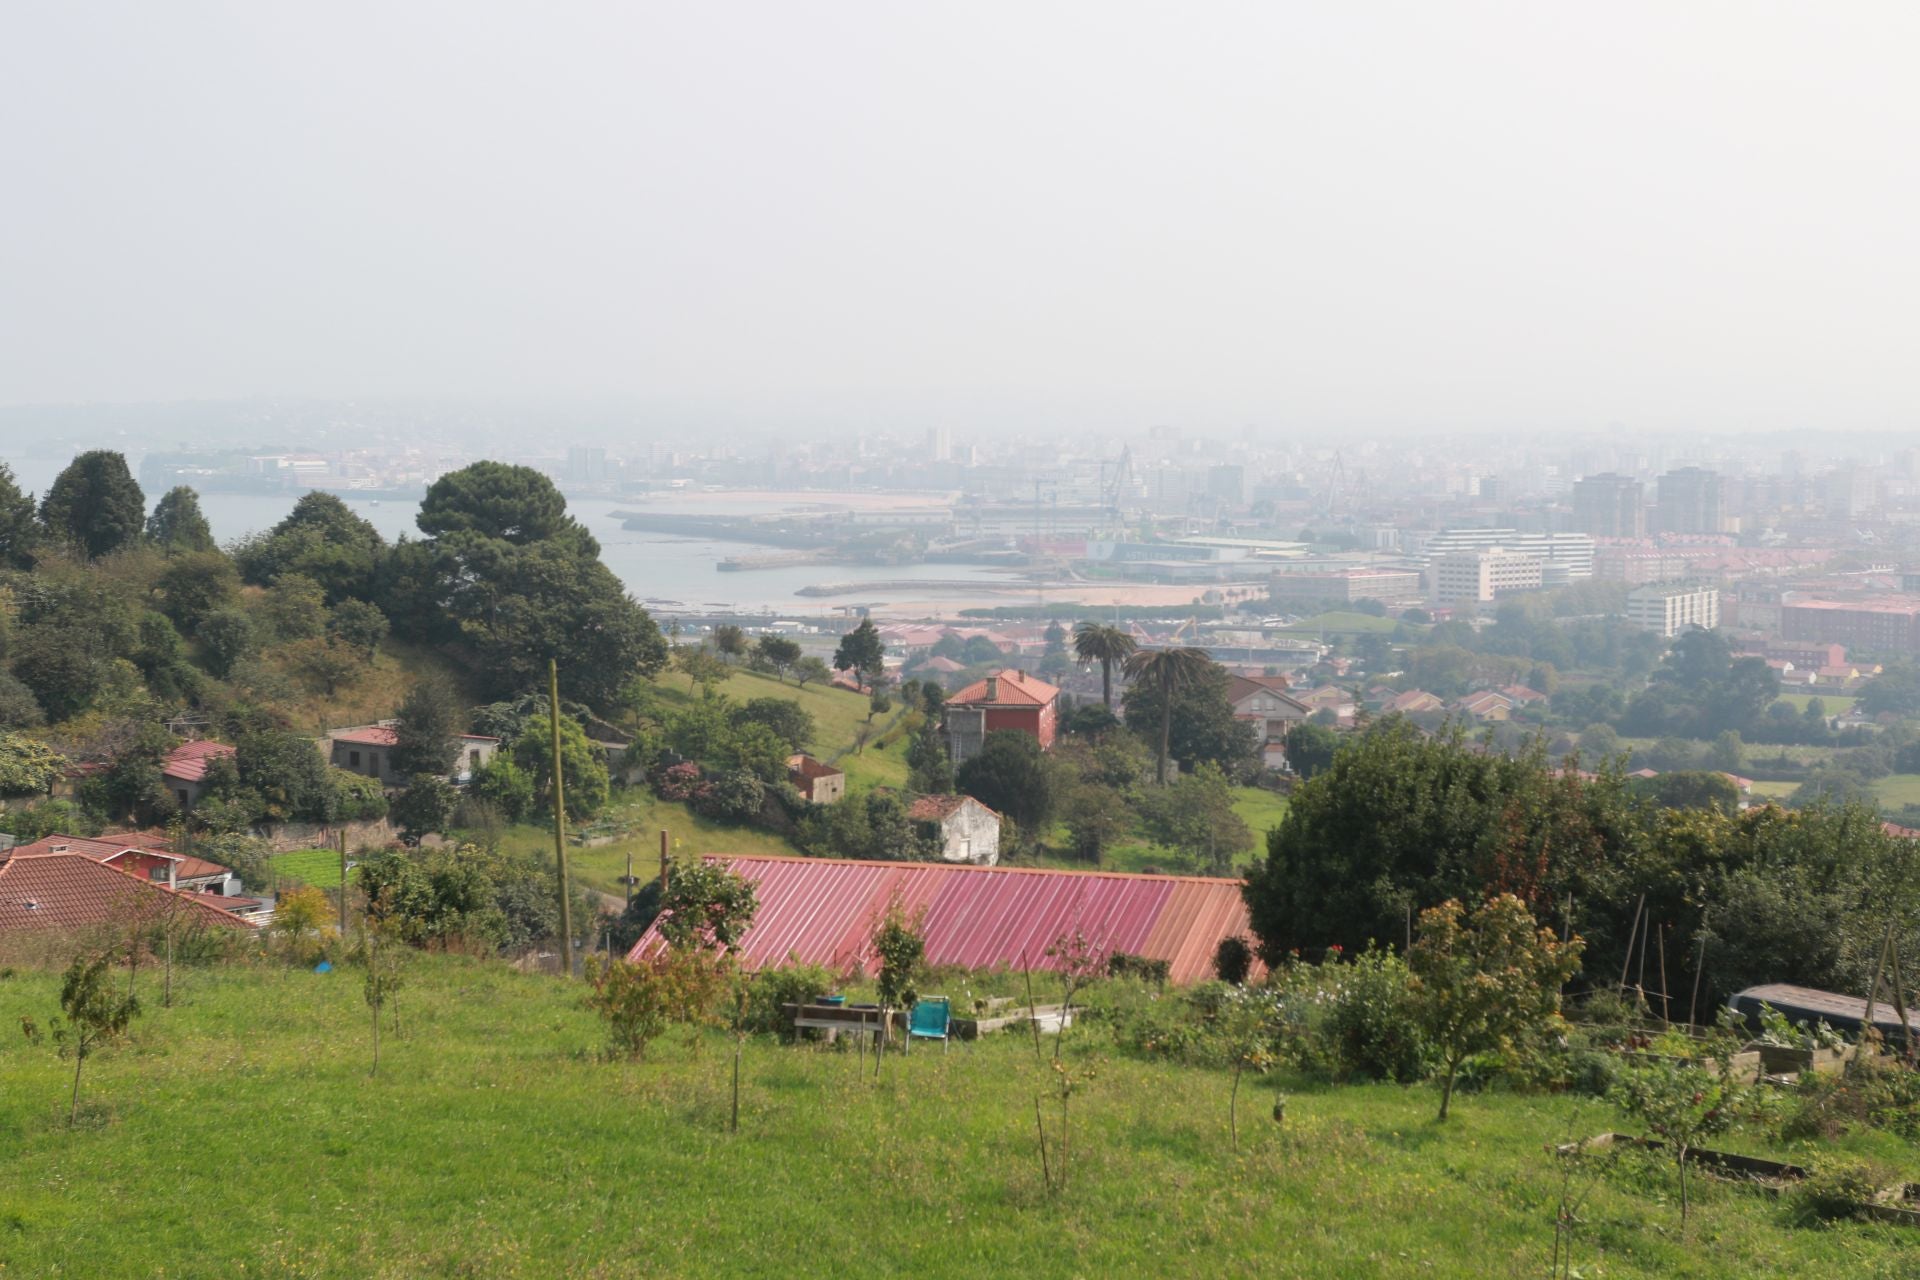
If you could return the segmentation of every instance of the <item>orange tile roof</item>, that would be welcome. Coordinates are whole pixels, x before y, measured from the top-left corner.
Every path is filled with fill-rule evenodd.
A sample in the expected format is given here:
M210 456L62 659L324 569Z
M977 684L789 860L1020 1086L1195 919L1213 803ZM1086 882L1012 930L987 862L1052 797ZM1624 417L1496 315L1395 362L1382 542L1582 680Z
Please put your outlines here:
M215 759L234 756L236 750L234 746L209 740L196 740L181 744L167 755L160 770L165 777L196 782L204 779L210 763Z
M196 922L218 927L247 929L254 927L236 914L202 900L205 896L170 890L80 853L17 854L0 863L0 934L23 930L79 928L102 924L120 917L133 902L143 911L157 910L169 900L178 900Z
M907 810L907 818L917 821L942 821L955 812L970 800L988 813L998 818L998 813L971 796L957 795L932 795L922 796L914 800Z
M0 861L12 856L34 856L51 853L74 853L101 862L111 863L129 854L159 857L174 862L176 879L197 879L230 874L230 868L190 854L173 854L166 838L138 832L124 832L94 838L74 837L62 834L53 834L9 851L0 851Z
M397 732L393 727L380 725L367 725L332 731L329 736L334 741L366 746L389 747L397 745Z
M1010 668L966 686L947 697L947 705L1025 706L1037 707L1044 706L1058 697L1058 688L1016 669ZM997 680L997 696L988 701L988 678Z

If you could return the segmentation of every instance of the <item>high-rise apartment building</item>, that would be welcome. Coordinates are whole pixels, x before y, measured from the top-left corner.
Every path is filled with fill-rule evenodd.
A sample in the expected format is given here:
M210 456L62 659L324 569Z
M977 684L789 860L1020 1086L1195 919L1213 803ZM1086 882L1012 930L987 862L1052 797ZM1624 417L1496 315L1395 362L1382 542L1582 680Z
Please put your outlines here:
M1638 479L1615 473L1600 473L1577 480L1572 488L1573 524L1578 531L1596 537L1621 538L1638 538L1646 535L1646 518L1643 486Z
M1722 480L1717 473L1699 467L1683 467L1665 473L1658 478L1655 511L1655 524L1659 532L1683 534L1717 534L1723 531Z

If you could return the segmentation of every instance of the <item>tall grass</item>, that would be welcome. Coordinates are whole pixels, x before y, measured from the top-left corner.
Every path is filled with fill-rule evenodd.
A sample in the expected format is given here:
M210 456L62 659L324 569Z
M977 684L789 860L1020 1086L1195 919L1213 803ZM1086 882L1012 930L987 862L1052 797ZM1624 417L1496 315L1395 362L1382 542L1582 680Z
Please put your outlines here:
M19 1276L542 1277L880 1275L949 1276L1535 1276L1548 1264L1559 1178L1542 1144L1564 1138L1574 1105L1564 1099L1475 1095L1440 1129L1426 1090L1276 1079L1291 1095L1284 1133L1265 1119L1273 1081L1242 1081L1240 1152L1228 1145L1228 1074L1121 1054L1096 1021L1077 1029L1065 1048L1073 1070L1091 1077L1074 1099L1074 1179L1059 1198L1045 1195L1034 1137L1035 1054L1012 1035L886 1060L876 1079L850 1052L755 1039L745 1048L740 1133L727 1134L730 1059L719 1033L670 1033L641 1065L603 1059L604 1033L569 984L459 957L417 957L407 978L405 1036L383 1039L381 1074L369 1080L370 1031L357 968L322 975L270 965L189 970L173 1010L150 1009L126 1046L92 1060L78 1128L65 1127L65 1063L15 1036L0 1042L0 1266ZM1895 1228L1850 1224L1819 1232L1795 1229L1775 1200L1728 1184L1711 1184L1684 1244L1660 1177L1626 1173L1597 1188L1575 1243L1581 1269L1611 1276L1902 1275L1913 1241ZM54 1009L58 975L33 969L0 980L0 1028ZM1620 1122L1588 1103L1592 1131Z

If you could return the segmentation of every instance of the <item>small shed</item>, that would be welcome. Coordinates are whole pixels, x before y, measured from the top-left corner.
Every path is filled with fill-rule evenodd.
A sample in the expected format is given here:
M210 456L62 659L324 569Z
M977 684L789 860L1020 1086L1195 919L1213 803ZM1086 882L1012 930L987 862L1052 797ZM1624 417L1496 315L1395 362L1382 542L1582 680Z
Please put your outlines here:
M845 772L804 753L797 753L787 758L788 779L800 794L812 803L822 805L834 803L843 797L845 789Z
M969 795L932 795L918 798L908 808L908 818L923 827L935 842L943 861L984 866L997 865L1001 815Z

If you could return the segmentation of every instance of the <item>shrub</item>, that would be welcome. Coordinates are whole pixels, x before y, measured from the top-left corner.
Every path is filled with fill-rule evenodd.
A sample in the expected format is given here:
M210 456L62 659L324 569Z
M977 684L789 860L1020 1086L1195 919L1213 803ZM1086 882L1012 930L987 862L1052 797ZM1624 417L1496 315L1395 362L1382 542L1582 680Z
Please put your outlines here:
M1797 1103L1782 1127L1783 1136L1793 1139L1824 1139L1836 1137L1857 1126L1885 1129L1911 1141L1920 1138L1920 1074L1868 1053L1850 1061L1840 1074L1809 1073L1796 1093Z
M748 822L758 817L764 804L766 787L757 776L745 770L728 770L694 791L691 804L696 812L717 820L738 823Z
M1821 1221L1843 1220L1859 1216L1862 1206L1872 1202L1881 1183L1887 1180L1874 1167L1863 1161L1846 1159L1834 1159L1821 1162L1794 1194L1794 1202L1803 1213Z
M1216 975L1221 981L1236 985L1243 984L1247 979L1254 956L1252 947L1244 937L1235 935L1222 938L1215 951L1213 966Z
M1340 966L1339 984L1332 997L1324 1031L1329 1055L1338 1072L1405 1083L1419 1080L1428 1073L1433 1057L1432 1047L1418 1029L1408 985L1409 974L1403 960L1377 948L1358 955L1352 965Z
M831 991L836 984L832 974L821 966L791 962L778 968L761 970L754 978L746 1019L747 1030L758 1032L778 1032L784 1038L793 1038L793 1027L782 1006L786 1004L803 1004Z
M697 763L683 762L658 771L652 781L657 795L664 800L672 802L686 802L691 800L702 784L702 771Z
M584 1003L606 1022L613 1052L636 1060L643 1057L648 1044L664 1031L669 1021L674 997L667 971L674 961L668 954L638 963L615 958L604 962L601 956L588 956L584 975L589 989Z
M1163 989L1170 978L1171 961L1158 960L1123 952L1112 952L1107 959L1106 966L1108 977L1137 979Z

